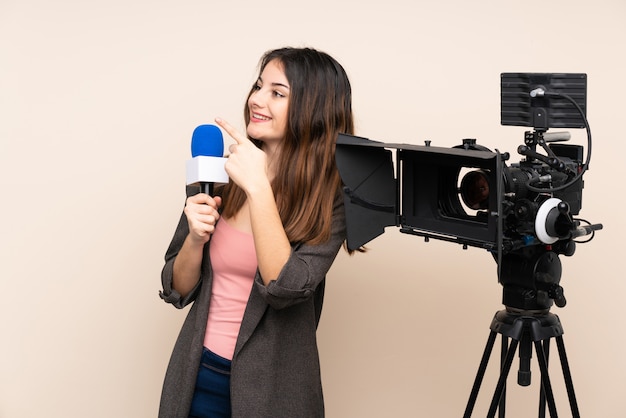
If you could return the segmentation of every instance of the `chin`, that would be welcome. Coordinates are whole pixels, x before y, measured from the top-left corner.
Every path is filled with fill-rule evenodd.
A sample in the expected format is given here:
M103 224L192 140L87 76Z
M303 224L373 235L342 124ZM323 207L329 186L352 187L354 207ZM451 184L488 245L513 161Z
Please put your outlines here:
M255 129L248 126L246 133L249 138L256 140L262 140L263 135Z
M258 129L260 128L251 124L247 126L246 132L248 136L249 137L258 140L264 141L269 139L273 136L266 131L268 130L262 129Z

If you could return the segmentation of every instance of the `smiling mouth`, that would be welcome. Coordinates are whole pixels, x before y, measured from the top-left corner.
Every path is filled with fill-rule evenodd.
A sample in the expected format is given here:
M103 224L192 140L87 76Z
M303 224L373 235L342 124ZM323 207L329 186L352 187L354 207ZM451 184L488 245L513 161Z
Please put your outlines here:
M272 119L268 117L257 113L252 113L251 116L252 120L253 119L264 121L268 121Z

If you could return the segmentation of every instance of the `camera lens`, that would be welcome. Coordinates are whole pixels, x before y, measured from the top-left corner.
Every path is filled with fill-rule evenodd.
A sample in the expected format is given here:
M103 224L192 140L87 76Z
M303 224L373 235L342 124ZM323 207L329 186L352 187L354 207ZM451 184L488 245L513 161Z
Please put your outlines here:
M489 188L488 178L485 172L481 170L469 171L462 179L460 187L460 193L464 203L470 208L475 210L486 209L488 208Z

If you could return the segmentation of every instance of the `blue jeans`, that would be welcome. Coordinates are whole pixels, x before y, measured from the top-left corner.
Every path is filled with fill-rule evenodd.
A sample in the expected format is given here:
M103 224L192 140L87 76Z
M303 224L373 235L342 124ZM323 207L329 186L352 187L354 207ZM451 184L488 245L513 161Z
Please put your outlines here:
M202 356L190 412L189 418L230 418L231 414L230 397L230 373L231 361L215 354L204 347Z

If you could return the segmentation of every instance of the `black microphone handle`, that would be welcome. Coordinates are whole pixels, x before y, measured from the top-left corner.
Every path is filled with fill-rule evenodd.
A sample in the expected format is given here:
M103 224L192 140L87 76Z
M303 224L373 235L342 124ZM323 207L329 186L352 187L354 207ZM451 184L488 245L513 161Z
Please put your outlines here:
M212 182L201 182L200 185L200 189L201 193L204 193L210 196L213 196L214 187L214 183Z

